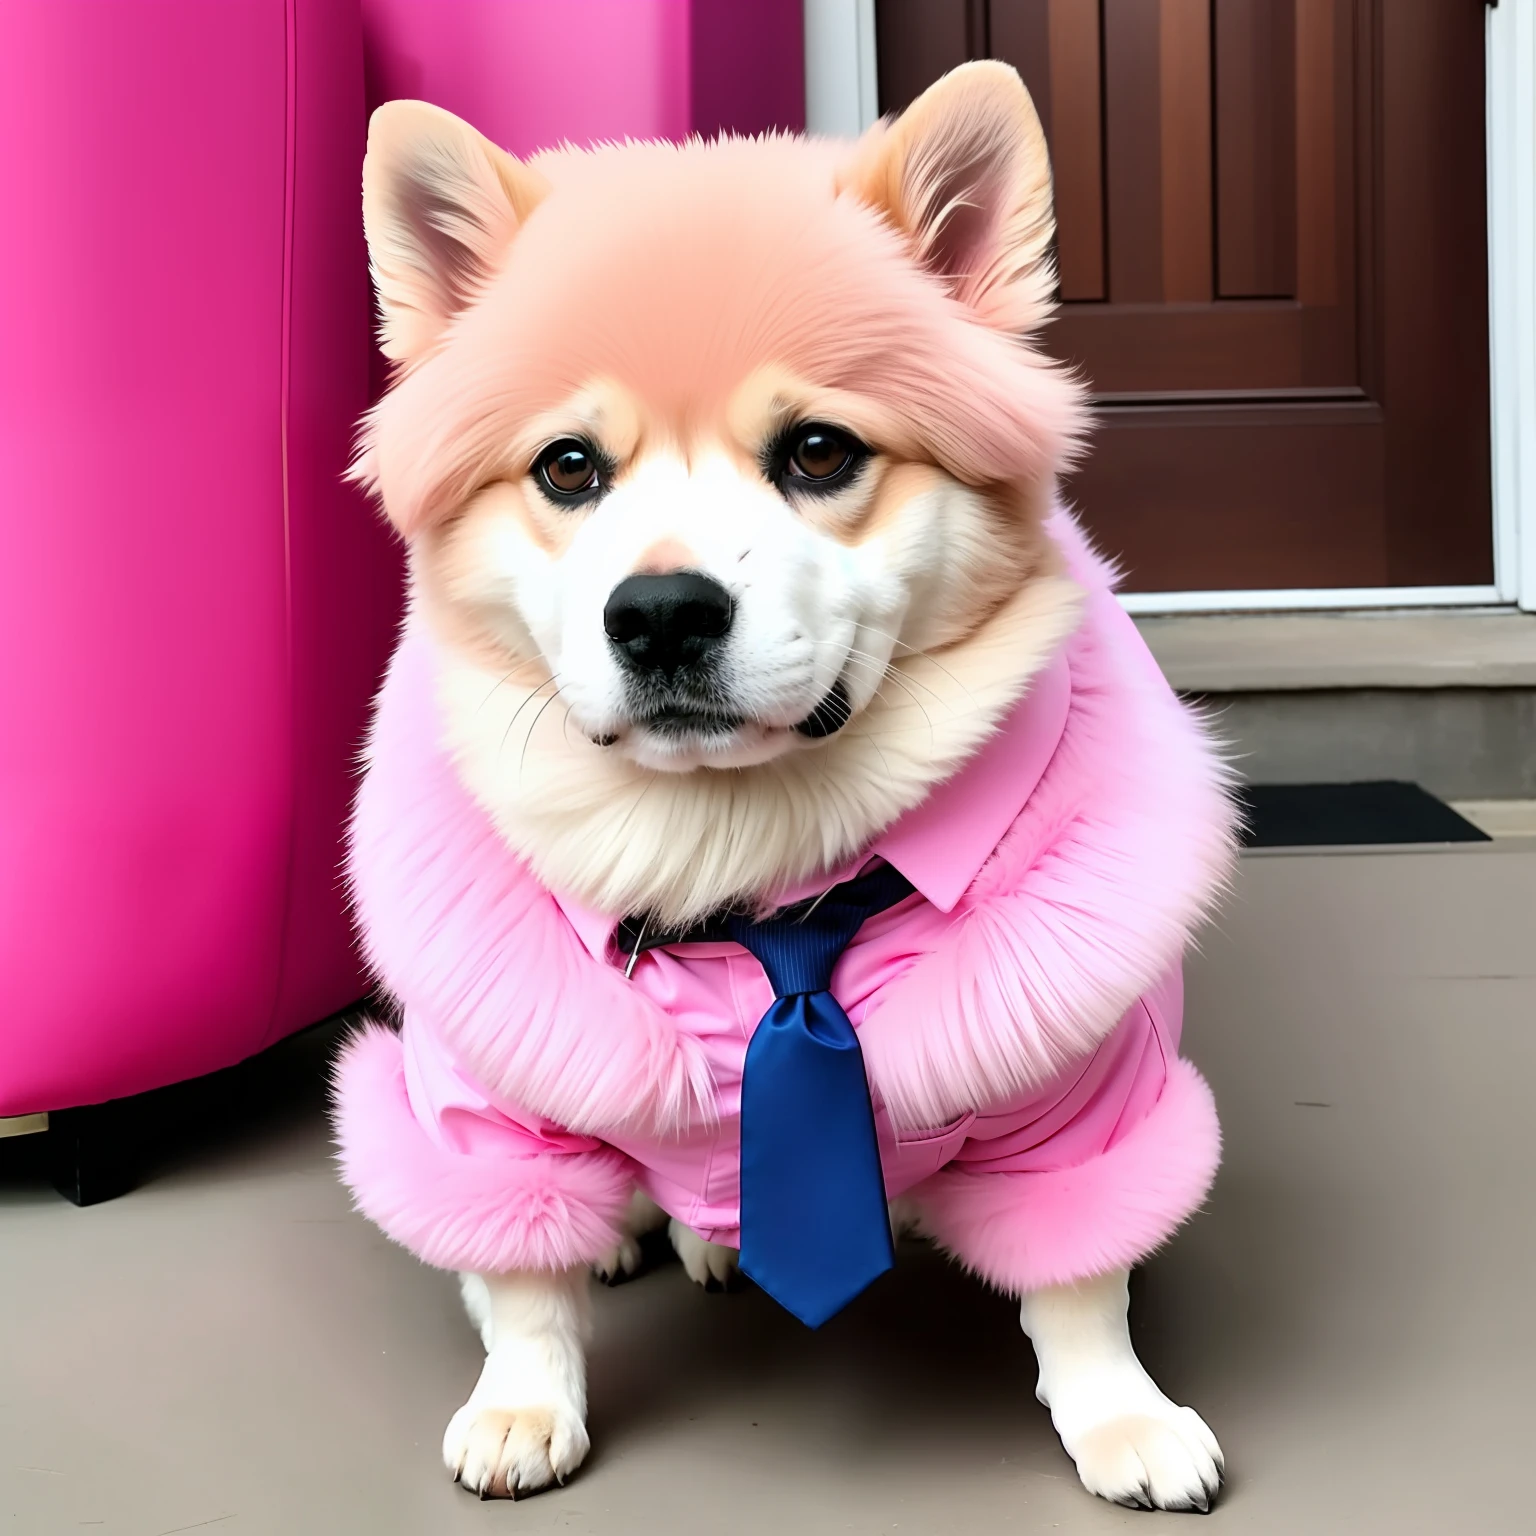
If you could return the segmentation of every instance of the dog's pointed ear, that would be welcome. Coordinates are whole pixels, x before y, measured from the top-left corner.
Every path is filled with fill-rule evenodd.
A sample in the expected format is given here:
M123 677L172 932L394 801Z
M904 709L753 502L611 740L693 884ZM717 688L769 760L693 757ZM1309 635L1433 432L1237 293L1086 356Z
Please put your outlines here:
M472 302L505 255L517 229L547 192L543 179L452 114L421 101L394 101L380 106L371 117L363 177L364 222L380 309L380 345L386 356L402 364L415 361L431 348L452 316Z
M1028 332L1049 315L1056 278L1049 250L1054 226L1049 158L1043 131L1027 90L1014 68L996 61L978 61L959 66L934 83L893 122L876 125L858 142L839 179L839 188L881 211L911 240L916 258L988 323L1011 332Z

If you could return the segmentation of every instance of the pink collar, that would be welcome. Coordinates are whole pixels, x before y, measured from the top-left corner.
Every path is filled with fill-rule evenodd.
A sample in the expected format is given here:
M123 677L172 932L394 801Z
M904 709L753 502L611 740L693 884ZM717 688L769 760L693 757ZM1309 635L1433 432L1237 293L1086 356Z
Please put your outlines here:
M1072 684L1064 651L1032 679L1026 691L982 748L954 776L936 786L925 799L881 833L867 850L850 859L845 867L781 894L780 905L799 900L849 877L872 856L882 857L902 872L929 903L946 913L953 909L1024 807L1053 756L1067 719ZM614 931L624 914L597 913L569 895L553 892L558 905L591 956L605 961Z

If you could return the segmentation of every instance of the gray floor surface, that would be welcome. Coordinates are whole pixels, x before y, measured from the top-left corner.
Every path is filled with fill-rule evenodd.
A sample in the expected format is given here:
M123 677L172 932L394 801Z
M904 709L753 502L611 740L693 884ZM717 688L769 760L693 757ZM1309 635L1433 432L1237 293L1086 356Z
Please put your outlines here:
M593 1457L569 1487L516 1504L480 1503L451 1486L437 1459L442 1426L474 1381L478 1351L448 1278L421 1267L351 1213L330 1169L321 1109L325 1036L306 1036L262 1064L247 1105L174 1137L137 1193L88 1210L69 1208L14 1158L0 1170L0 1533L454 1536L462 1532L717 1533L982 1533L1170 1528L1200 1517L1128 1512L1088 1498L1032 1398L1032 1360L1011 1307L921 1249L819 1335L807 1334L758 1294L703 1295L671 1264L597 1297L598 1336L591 1355ZM1138 1278L1133 1305L1139 1347L1165 1389L1198 1407L1225 1443L1231 1480L1209 1522L1234 1533L1536 1531L1532 1468L1536 1332L1532 1085L1536 1082L1536 839L1444 851L1252 856L1190 969L1186 1048L1215 1085L1227 1134L1227 1158L1209 1209Z

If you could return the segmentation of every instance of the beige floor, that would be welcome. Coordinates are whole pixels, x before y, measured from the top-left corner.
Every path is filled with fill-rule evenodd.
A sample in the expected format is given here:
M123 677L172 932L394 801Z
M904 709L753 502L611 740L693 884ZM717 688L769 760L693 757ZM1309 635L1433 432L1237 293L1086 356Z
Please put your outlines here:
M0 1187L0 1532L322 1536L566 1531L631 1536L653 1533L947 1533L1164 1528L1195 1517L1133 1514L1082 1494L1031 1395L1030 1355L1008 1307L922 1251L818 1336L806 1334L757 1295L704 1296L672 1265L600 1297L592 1371L593 1459L570 1487L515 1506L479 1503L449 1485L436 1460L439 1432L476 1373L476 1347L446 1278L421 1268L350 1215L328 1167L317 1076L325 1042L310 1037L262 1069L263 1108L185 1137L137 1194L90 1210L71 1209L12 1164ZM1524 1532L1535 1530L1536 1241L1532 1087L1536 1080L1536 844L1515 840L1445 852L1248 858L1226 916L1191 965L1188 1049L1217 1087L1229 1150L1211 1209L1141 1278L1135 1306L1143 1353L1166 1387L1198 1405L1226 1444L1231 1482L1211 1522L1233 1533Z

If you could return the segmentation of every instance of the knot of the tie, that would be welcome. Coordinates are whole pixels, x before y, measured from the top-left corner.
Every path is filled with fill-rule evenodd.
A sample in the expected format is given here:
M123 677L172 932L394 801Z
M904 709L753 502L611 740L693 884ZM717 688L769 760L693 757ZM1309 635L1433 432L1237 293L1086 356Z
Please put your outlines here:
M820 898L792 906L760 921L733 914L725 920L729 935L760 962L777 998L828 991L838 959L867 919L903 900L914 888L893 866L882 864L867 873L835 887Z

